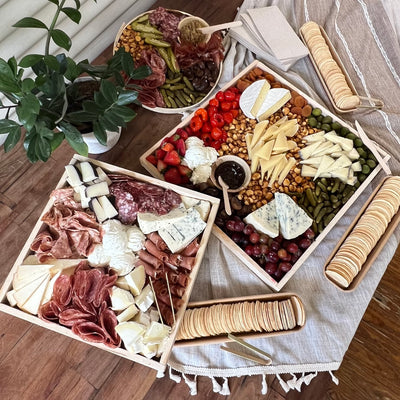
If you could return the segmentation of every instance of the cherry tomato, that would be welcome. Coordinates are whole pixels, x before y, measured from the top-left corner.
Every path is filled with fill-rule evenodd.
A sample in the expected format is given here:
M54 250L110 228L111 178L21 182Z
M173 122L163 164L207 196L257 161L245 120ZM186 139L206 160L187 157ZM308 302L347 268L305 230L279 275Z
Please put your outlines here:
M217 140L221 139L223 133L222 129L221 129L217 127L213 127L211 133L211 138L215 140Z
M210 122L213 127L217 127L221 128L224 126L225 122L222 115L220 113L216 113L216 114L210 116Z
M229 111L232 107L232 103L228 101L222 101L220 104L220 109L223 111Z
M221 91L220 91L216 94L215 98L216 96L216 99L220 102L225 100L225 96L223 92Z
M237 109L233 109L229 112L232 114L233 118L236 118L239 112L239 110Z
M212 142L211 135L210 133L202 133L200 137L203 141L205 146L209 146Z
M218 112L218 106L210 106L212 105L208 106L207 111L208 111L208 115L211 117L213 115Z
M228 90L236 94L240 93L239 92L239 89L236 87L232 87Z
M203 122L200 117L195 115L191 120L190 123L190 127L192 130L192 131L196 132L200 130L202 128Z
M213 141L211 144L211 145L215 150L219 150L221 148L221 144L222 144L220 140L215 140L217 141Z
M225 98L226 101L230 101L230 102L234 100L236 96L234 92L230 90L226 90L224 94Z
M212 127L209 121L205 121L207 122L204 122L202 127L201 130L203 133L207 133L211 132L212 128Z
M208 120L208 114L206 109L202 108L199 109L195 111L195 113L196 116L199 116L203 123L204 122Z
M209 103L210 106L218 107L219 105L219 101L215 98L214 98L210 100Z
M226 142L227 138L227 133L224 129L222 132L223 132L222 135L221 140L222 142Z
M224 119L225 123L230 124L231 124L234 118L232 112L230 111L226 112L225 112L222 114Z
M239 109L239 102L236 100L235 100L231 102L232 109Z

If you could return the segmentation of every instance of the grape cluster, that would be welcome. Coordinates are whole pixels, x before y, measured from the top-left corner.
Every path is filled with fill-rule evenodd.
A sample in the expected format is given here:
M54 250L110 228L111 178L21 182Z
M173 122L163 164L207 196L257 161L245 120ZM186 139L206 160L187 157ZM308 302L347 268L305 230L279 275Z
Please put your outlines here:
M278 282L292 267L311 244L315 237L314 231L310 228L297 238L290 240L286 240L280 235L275 238L271 238L267 235L256 231L253 225L245 224L240 217L234 216L227 220L222 228L239 247L240 247L266 271L270 275Z

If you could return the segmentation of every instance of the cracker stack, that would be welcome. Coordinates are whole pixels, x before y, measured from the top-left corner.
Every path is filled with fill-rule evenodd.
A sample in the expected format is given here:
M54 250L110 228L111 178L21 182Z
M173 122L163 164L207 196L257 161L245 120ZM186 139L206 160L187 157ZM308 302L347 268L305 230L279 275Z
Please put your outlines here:
M360 103L359 97L353 93L348 84L342 70L334 59L330 50L324 38L318 25L315 22L311 21L302 26L300 30L305 40L315 62L331 94L334 101L338 108L346 110L356 108Z
M186 340L204 337L216 336L231 333L258 332L274 332L288 330L304 325L305 321L305 315L303 306L299 299L293 296L288 299L271 301L243 301L226 304L217 304L210 306L188 309L186 310L177 336L177 340Z
M338 285L343 288L348 288L360 271L368 256L374 248L381 237L384 233L390 222L398 211L400 206L400 177L395 176L387 178L382 186L366 209L364 213L354 227L326 268L325 272L329 279Z

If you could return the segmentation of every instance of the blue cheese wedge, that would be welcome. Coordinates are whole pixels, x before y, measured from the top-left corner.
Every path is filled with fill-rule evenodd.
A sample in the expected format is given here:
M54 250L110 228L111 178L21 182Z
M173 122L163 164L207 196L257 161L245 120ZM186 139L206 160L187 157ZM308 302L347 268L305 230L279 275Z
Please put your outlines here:
M158 230L159 234L165 242L172 253L176 253L181 251L199 235L203 232L207 224L202 219L197 209L191 208L185 214L184 218L165 225Z
M281 193L275 193L275 199L276 213L279 220L280 230L283 237L288 240L294 239L303 233L311 226L313 221L305 212L302 208L297 205L291 197L285 194Z
M197 210L199 213L201 218L205 221L207 220L208 216L211 206L209 202L205 200L202 200L185 196L181 196L182 200L182 202L186 208L187 209L193 208Z
M157 215L153 213L146 212L137 214L137 219L139 226L141 230L144 234L148 234L152 232L157 231L162 227L174 222L178 222L186 217L186 208L182 203L178 207L172 210L168 213L164 215Z
M251 213L244 218L245 223L253 225L256 230L265 234L273 238L277 237L279 234L279 219L278 221L275 205L276 200L273 200Z

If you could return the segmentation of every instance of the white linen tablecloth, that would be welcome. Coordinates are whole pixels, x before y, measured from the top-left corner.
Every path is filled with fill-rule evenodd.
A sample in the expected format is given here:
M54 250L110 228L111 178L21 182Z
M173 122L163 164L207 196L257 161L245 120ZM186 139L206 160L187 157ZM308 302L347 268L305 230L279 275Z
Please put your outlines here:
M274 374L289 373L302 373L287 381L279 380L286 391L294 388L300 391L302 383L308 383L320 371L332 371L338 369L373 294L397 247L400 235L397 229L356 291L345 293L336 288L324 278L322 265L374 187L383 177L382 172L323 241L319 247L300 268L282 291L296 293L302 298L306 311L306 325L300 332L248 341L272 355L273 361L270 366L261 366L219 350L219 345L196 346L174 349L169 362L171 378L178 381L183 377L189 386L192 394L196 394L196 375L209 376L213 382L214 391L223 394L229 394L228 377L259 374L263 377L262 393L267 393L265 374ZM399 2L386 0L384 6L379 0L259 0L245 0L240 10L277 5L295 31L307 21L312 20L323 26L340 56L360 95L382 99L385 105L382 110L361 111L340 116L351 124L356 118L370 137L392 156L389 164L394 175L400 174L400 158L398 150L400 146L400 46L396 34L399 30ZM191 297L192 301L268 293L273 292L254 275L225 246L212 236ZM271 56L261 61L332 111L332 107L308 57L300 60L287 72L279 71L279 63ZM221 85L230 80L256 57L236 41L232 40L225 59ZM224 377L222 384L216 381L215 377ZM391 25L385 10L390 14Z

